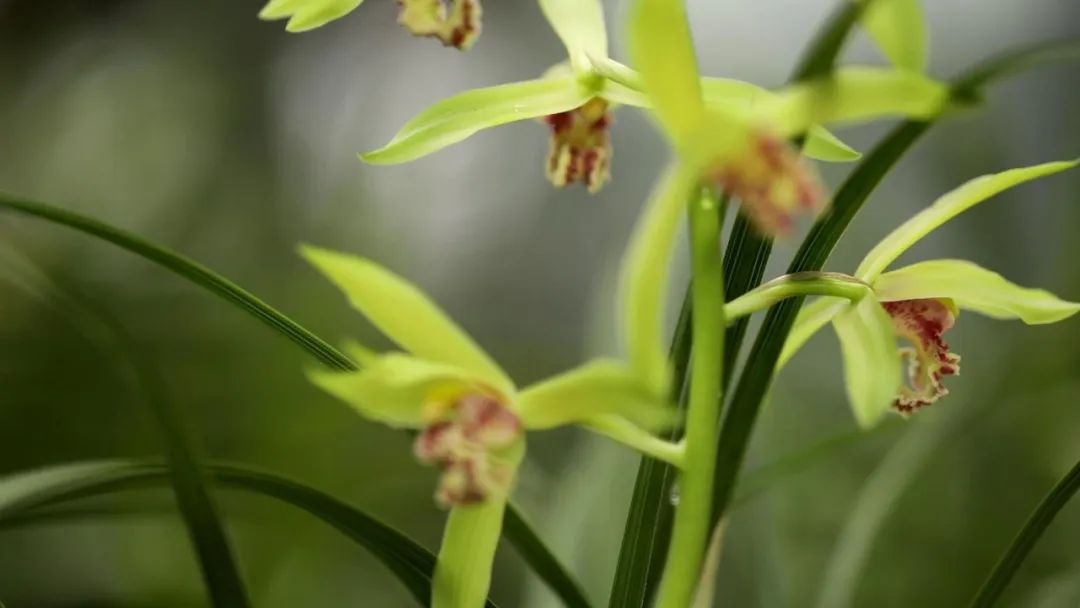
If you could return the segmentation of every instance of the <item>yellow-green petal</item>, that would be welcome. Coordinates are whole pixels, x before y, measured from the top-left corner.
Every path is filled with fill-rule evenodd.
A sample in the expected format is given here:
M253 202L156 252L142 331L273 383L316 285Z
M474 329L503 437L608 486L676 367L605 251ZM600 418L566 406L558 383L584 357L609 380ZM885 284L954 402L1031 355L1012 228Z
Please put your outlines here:
M786 341L778 361L776 369L780 370L802 347L815 334L835 317L839 313L850 305L850 301L840 298L822 297L803 307L798 314Z
M575 70L582 72L589 69L589 57L606 57L608 53L608 43L601 0L540 0L539 4L547 19L565 46Z
M705 103L708 108L719 111L727 111L739 114L749 114L756 103L763 103L776 96L773 92L748 82L731 79L703 78L702 83ZM808 130L802 153L810 158L827 162L851 162L860 158L861 154L846 144L833 134L819 125L814 125ZM652 108L652 104L646 95L626 85L606 79L599 95L611 102L641 108Z
M636 227L627 252L624 256L620 279L623 333L632 368L655 395L666 395L670 377L664 329L664 308L669 282L669 267L673 246L681 220L697 185L696 177L684 164L673 164L666 169L649 199Z
M925 72L928 58L928 36L924 11L920 0L855 0L870 3L863 12L860 19L861 24L885 56L898 68L919 72Z
M364 0L270 0L259 13L259 18L266 20L289 19L286 25L286 30L290 32L301 32L317 28L329 22L345 16L359 6Z
M470 90L443 100L428 108L406 123L387 145L377 150L361 154L361 160L373 164L395 164L411 161L463 140L480 130L517 121L532 119L573 109L592 98L592 93L571 76L557 78L546 78Z
M432 592L432 608L482 608L485 604L491 580L491 574L506 504L505 500L492 499L480 504L454 507L448 516L434 576Z
M856 277L867 282L872 282L895 260L923 237L961 213L1003 191L1023 183L1075 167L1080 161L1058 161L1022 168L1008 170L1000 173L982 176L969 181L941 197L928 207L907 221L883 239L864 259L856 271Z
M1043 324L1061 321L1080 311L1080 304L1063 300L1045 290L1021 287L1007 280L999 274L981 267L969 261L945 259L922 262L882 274L875 282L874 289L882 301L937 298L951 298L959 308L974 311L996 319L1019 319L1028 324Z
M367 418L397 428L419 428L426 423L424 407L433 397L454 395L469 391L484 390L485 382L466 371L450 365L436 363L397 353L393 353L376 357L360 370L347 372L316 370L308 372L309 381L352 407Z
M680 148L685 147L697 134L705 117L705 113L698 70L684 4L682 0L637 0L631 9L629 35L629 46L634 64L641 76L645 91L652 100L656 116L671 140Z
M301 246L301 254L345 293L353 307L362 313L381 331L404 349L420 358L461 368L486 381L494 388L505 393L512 392L512 382L497 364L425 294L414 285L370 260L350 255L309 246Z
M901 363L891 321L887 313L875 299L867 297L856 304L850 305L833 318L833 324L841 345L846 391L855 417L860 427L869 428L876 424L889 409L895 398L901 383Z
M917 73L893 69L860 66L843 68L828 76L786 87L756 104L755 114L779 133L788 136L804 133L814 124L848 123L886 117L928 118L942 111L948 99L948 89L944 84Z
M802 151L804 155L810 158L827 162L852 162L861 158L862 154L849 146L829 131L818 125L813 125L808 132Z
M620 362L601 360L591 362L528 387L519 394L514 404L516 412L527 429L546 429L569 424L580 423L601 416L616 415L644 428L656 430L670 425L674 422L675 410L646 387L632 371Z

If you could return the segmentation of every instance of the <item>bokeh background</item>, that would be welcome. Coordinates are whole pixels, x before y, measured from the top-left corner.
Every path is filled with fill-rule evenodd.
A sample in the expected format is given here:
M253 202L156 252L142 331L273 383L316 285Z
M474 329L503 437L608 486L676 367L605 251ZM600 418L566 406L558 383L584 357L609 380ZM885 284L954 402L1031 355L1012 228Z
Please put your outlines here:
M534 2L486 1L484 37L468 55L409 37L395 25L395 2L372 0L340 22L300 36L256 19L257 1L206 3L118 0L0 0L0 188L102 218L183 252L218 270L332 340L354 337L385 346L334 290L294 255L302 240L373 257L424 286L523 383L542 378L593 355L614 353L614 273L636 214L668 151L645 118L630 108L618 111L613 181L602 193L554 192L543 179L546 129L530 121L492 130L407 166L367 167L354 154L382 145L418 109L465 88L534 77L562 55ZM1080 457L1080 332L1077 321L1034 329L965 314L950 340L965 362L947 400L908 423L896 421L857 439L843 396L837 344L825 333L779 378L759 426L720 568L720 606L814 606L832 563L860 559L853 606L956 606L966 602L1044 492ZM434 474L412 462L407 437L367 422L307 384L301 372L313 362L291 344L240 312L159 268L96 240L24 217L0 217L0 473L83 459L159 458L160 445L144 403L124 377L125 356L158 365L208 456L283 472L360 505L435 548L444 516L431 503ZM204 606L194 559L165 493L139 497L147 512L128 517L0 531L0 601L9 607ZM932 131L883 183L832 256L830 268L847 271L886 231L945 191L978 174L1080 155L1080 67L1036 71L994 87L984 109L948 119ZM573 429L534 435L517 496L529 515L599 604L605 605L638 458L626 450ZM299 513L244 495L225 493L220 498L257 606L409 606L409 596L381 565L346 538ZM1080 172L1021 187L965 216L909 252L907 261L942 256L970 258L1021 282L1080 299ZM689 2L704 71L781 85L812 31L838 0L696 1ZM943 0L929 4L933 74L946 78L990 53L1049 39L1080 36L1080 5L1071 0ZM1080 607L1080 500L1062 512L1020 573L1004 606ZM509 547L500 549L492 596L504 606L557 606ZM120 319L137 343L120 350L96 319L101 311ZM865 151L889 124L840 130L846 140ZM845 61L882 62L861 33L848 48ZM625 4L610 2L609 18L618 57ZM774 269L780 271L798 243L795 238L776 247ZM850 167L828 166L823 172L834 187Z

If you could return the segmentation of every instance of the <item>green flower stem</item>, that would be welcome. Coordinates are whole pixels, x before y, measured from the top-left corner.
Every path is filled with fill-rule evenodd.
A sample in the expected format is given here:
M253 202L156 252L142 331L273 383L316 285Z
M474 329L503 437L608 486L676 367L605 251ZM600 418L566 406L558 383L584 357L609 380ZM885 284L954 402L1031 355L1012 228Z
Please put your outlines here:
M613 82L617 83L639 92L643 92L643 86L639 74L633 69L626 65L607 57L590 57L590 61L594 73Z
M723 306L716 305L724 299L722 263L719 246L720 232L716 199L709 194L705 194L691 206L690 225L692 257L692 295L694 313L692 321L693 349L691 357L691 377L685 439L685 466L680 482L681 487L666 568L660 586L657 605L661 608L684 608L690 605L698 582L710 529L713 471L717 446L716 438L719 420L722 387L720 378L723 356L725 324Z
M590 429L628 446L647 456L660 460L679 468L684 468L685 448L683 442L672 442L655 436L622 417L614 416L605 416L588 421L585 425Z
M814 295L844 298L856 303L873 291L868 284L853 277L839 273L819 272L800 272L782 276L762 285L727 303L724 308L725 318L728 324L737 319L768 308L777 303L790 297Z

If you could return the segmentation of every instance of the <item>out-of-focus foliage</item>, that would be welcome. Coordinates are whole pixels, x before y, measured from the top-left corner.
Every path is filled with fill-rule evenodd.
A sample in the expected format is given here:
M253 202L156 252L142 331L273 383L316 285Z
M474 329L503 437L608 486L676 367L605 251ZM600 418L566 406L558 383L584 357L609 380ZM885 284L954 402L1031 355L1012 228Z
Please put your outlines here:
M367 168L354 155L385 143L406 120L435 101L463 90L538 75L566 54L533 2L486 2L484 39L465 56L401 34L393 2L366 2L365 14L298 37L252 17L256 3L0 1L0 188L63 204L158 239L224 273L329 338L355 336L373 347L385 348L330 287L294 254L300 240L378 257L428 291L523 384L597 355L615 353L611 305L617 260L666 151L650 126L634 112L621 112L613 138L619 156L611 184L595 199L575 190L552 192L537 169L547 153L545 126L523 122L487 132L407 166ZM140 260L88 239L14 216L0 219L0 467L4 472L74 459L151 456L159 452L149 419L122 372L124 357L154 358L211 456L281 471L365 507L434 549L443 526L429 498L435 473L412 462L407 437L367 422L305 382L303 353L252 320ZM899 439L924 432L958 409L973 412L946 440L935 442L884 518L854 594L853 605L956 606L969 598L1041 495L1077 458L1080 346L1067 329L1002 324L970 315L952 337L966 364L952 394L917 421L883 427L737 508L720 567L718 603L785 607L813 597L863 481ZM130 497L147 515L0 532L0 600L9 606L194 606L203 602L197 571L166 494L140 493ZM1078 154L1080 71L1073 67L1030 74L991 91L986 108L942 123L882 185L843 240L829 267L852 268L881 235L969 176ZM629 451L572 429L532 437L519 488L524 509L601 604L608 589L637 458ZM412 605L410 596L354 544L316 523L259 500L226 492L223 502L256 606ZM926 240L899 264L945 256L968 258L1022 285L1039 285L1074 301L1080 292L1076 227L1080 225L1080 178L1071 173L1009 194ZM777 86L831 1L690 2L702 72ZM1022 43L1080 35L1080 6L1048 0L1026 2L925 3L935 45L929 73L945 77L989 54ZM851 429L834 339L813 339L774 389L748 466L753 468ZM1005 604L1068 608L1078 603L1080 505L1065 508L1007 593ZM508 549L499 551L493 597L507 606L557 606ZM103 305L138 337L138 351L122 350L91 311ZM839 131L857 149L866 150L880 127ZM881 60L865 38L846 57L861 64ZM772 271L782 268L794 245L781 242ZM846 166L822 168L833 184ZM613 33L612 56L626 57Z

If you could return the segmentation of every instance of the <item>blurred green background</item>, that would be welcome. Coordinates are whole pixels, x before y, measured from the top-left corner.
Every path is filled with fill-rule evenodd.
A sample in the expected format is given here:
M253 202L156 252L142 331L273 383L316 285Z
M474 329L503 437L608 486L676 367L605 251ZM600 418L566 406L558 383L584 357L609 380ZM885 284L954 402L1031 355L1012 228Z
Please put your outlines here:
M667 152L645 118L628 108L617 113L613 183L593 198L576 188L554 193L544 181L545 128L529 121L489 131L417 162L397 167L364 167L354 154L381 145L416 111L461 89L534 77L562 56L534 2L486 1L484 37L467 55L410 37L395 25L395 2L372 0L343 21L301 36L256 19L256 1L210 3L116 0L0 0L0 189L91 214L168 245L218 270L333 341L353 336L384 347L334 289L298 260L294 248L300 240L371 256L424 286L523 383L616 350L612 312L615 269L637 212ZM907 423L897 422L808 460L801 451L855 429L843 397L836 341L824 333L780 378L760 422L747 469L754 471L779 460L804 464L797 475L763 477L734 514L720 572L720 606L814 606L837 547L864 561L852 603L858 606L957 606L966 602L1041 496L1080 456L1080 332L1076 321L1035 329L965 315L949 340L964 362L949 398ZM0 473L83 459L159 457L160 447L148 411L123 374L125 356L159 365L209 456L284 472L363 507L434 548L444 516L431 503L434 473L413 463L406 437L363 420L304 382L305 354L245 315L161 269L101 242L24 217L3 216L0 233ZM9 607L205 606L197 568L167 492L134 496L148 513L119 519L0 531L0 601ZM985 108L938 125L884 182L832 256L830 269L850 271L869 246L935 196L976 175L1080 154L1080 67L1033 72L993 88ZM626 450L572 429L534 436L517 494L527 513L600 604L605 604L638 458ZM409 606L409 596L384 568L351 541L296 512L246 495L223 493L221 501L257 606ZM935 234L904 258L964 257L1074 300L1080 298L1080 173L1072 172L1009 192ZM716 3L689 2L704 71L781 85L814 28L838 0L772 0ZM946 78L990 53L1046 39L1080 36L1080 4L1069 0L946 0L929 3L933 74ZM1063 510L1008 591L1003 606L1080 607L1080 500ZM508 546L498 557L493 596L503 606L557 606ZM122 350L96 320L94 308L120 318L138 344ZM842 130L846 140L865 151L889 125ZM860 33L844 59L881 62ZM773 268L780 271L798 243L796 238L778 245ZM617 33L626 6L609 2L611 25ZM828 166L823 171L834 187L850 167Z

